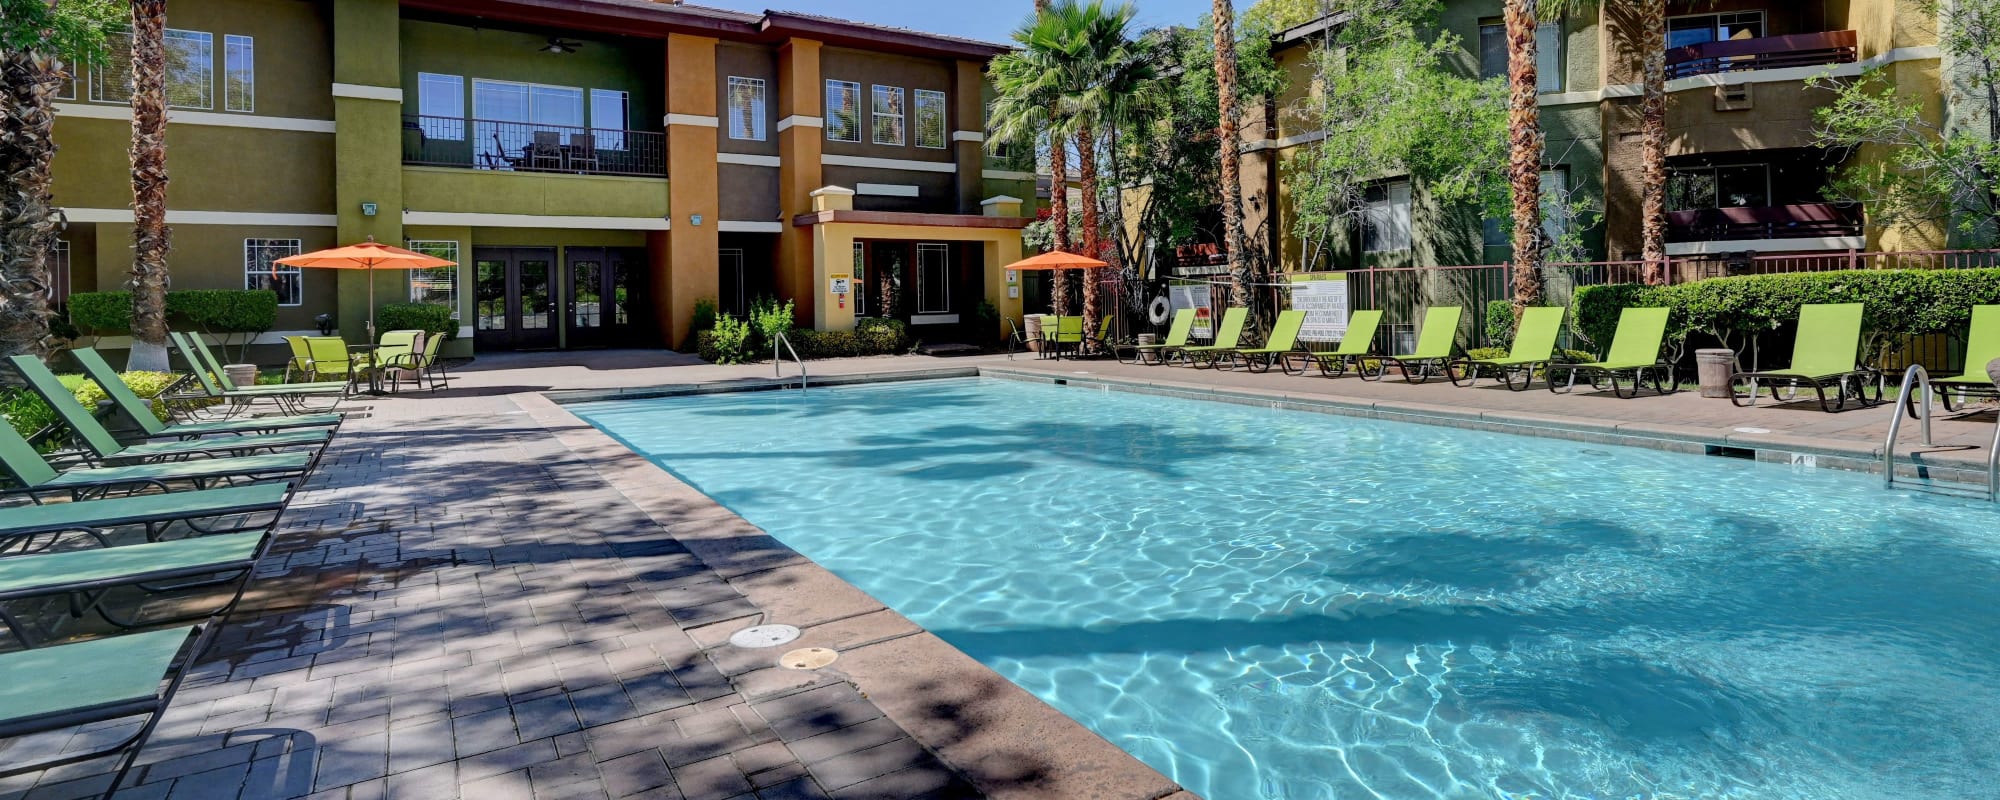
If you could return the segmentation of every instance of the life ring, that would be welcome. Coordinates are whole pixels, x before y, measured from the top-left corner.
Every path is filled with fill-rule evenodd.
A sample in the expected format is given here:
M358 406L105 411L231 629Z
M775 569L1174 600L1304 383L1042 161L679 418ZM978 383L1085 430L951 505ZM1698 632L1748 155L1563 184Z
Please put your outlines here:
M1148 312L1151 323L1155 325L1165 324L1170 318L1172 311L1171 304L1168 298L1164 296L1158 296L1153 299L1149 305Z

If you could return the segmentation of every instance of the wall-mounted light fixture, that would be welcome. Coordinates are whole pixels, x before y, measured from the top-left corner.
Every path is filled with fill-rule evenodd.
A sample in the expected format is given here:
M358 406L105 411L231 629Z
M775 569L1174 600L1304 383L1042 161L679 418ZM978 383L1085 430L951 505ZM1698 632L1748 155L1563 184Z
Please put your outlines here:
M690 217L690 221L692 225L698 227L702 225L703 217L701 214L692 214Z
M364 202L360 204L362 215L370 217L376 216L378 212L378 204L373 202Z

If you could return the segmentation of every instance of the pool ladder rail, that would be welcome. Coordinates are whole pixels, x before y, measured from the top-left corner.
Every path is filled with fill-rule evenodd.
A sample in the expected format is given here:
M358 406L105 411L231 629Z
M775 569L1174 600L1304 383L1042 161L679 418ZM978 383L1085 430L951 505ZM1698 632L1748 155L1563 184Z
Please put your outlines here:
M1900 429L1906 411L1920 420L1923 446L1933 446L1931 400L1934 393L1927 371L1920 365L1911 365L1904 373L1898 402L1891 408L1892 418L1885 440L1882 467L1884 488L1893 488L1896 482L1895 457ZM2000 501L2000 420L1996 420L1994 438L1987 452L1985 493L1989 501ZM1922 394L1913 394L1914 389L1920 389Z
M799 387L802 392L807 388L808 379L806 366L785 334L779 331L773 338L773 352L774 376L780 379L784 377L782 373L782 362L780 348L790 353L792 360L798 364L799 372Z

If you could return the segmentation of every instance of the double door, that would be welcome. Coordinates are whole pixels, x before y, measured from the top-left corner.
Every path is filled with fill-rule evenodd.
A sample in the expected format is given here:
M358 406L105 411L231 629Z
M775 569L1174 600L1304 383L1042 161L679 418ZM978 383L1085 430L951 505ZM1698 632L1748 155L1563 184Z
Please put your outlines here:
M475 346L486 351L645 345L637 315L643 301L644 250L634 248L566 247L475 247Z
M482 350L554 349L559 345L554 281L557 250L552 247L475 247L474 254L475 348Z

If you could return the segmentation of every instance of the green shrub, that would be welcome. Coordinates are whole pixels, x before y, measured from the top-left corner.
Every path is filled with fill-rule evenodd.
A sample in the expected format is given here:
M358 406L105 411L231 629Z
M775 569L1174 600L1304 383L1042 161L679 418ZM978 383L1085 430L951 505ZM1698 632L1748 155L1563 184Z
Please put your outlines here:
M716 364L739 364L751 360L755 352L749 348L752 329L747 321L736 319L733 315L723 314L718 317L714 329L708 332L708 343L704 348L704 357Z
M127 291L73 293L67 300L71 322L79 332L91 336L103 336L127 333L130 327L131 299Z
M270 329L275 323L279 299L275 292L266 290L202 289L170 290L164 298L169 321L213 334L236 333L261 333Z
M855 333L860 340L863 354L896 354L904 352L908 349L907 326L900 319L867 317L856 320Z
M143 371L120 372L121 381L142 398L150 398L158 396L177 380L178 376L172 373ZM71 388L74 395L86 408L95 409L98 403L109 398L94 381L84 380L78 375L78 385ZM169 410L164 403L154 403L151 409L156 418L163 422L169 421Z
M377 330L381 331L396 330L424 330L429 335L442 335L449 339L457 337L459 326L450 307L431 303L398 303L380 306L376 313Z
M57 422L56 412L38 395L24 387L0 392L0 413L25 438ZM156 397L174 383L178 376L172 373L133 371L120 374L122 381L142 398ZM107 396L96 383L79 374L58 375L58 380L85 408L94 410ZM163 422L168 420L169 410L164 403L155 403L152 408L153 414Z
M713 330L718 316L718 308L715 299L703 298L695 301L692 319L692 332L697 333Z
M761 298L753 302L748 318L750 325L759 335L762 344L766 347L778 335L792 330L794 319L794 304L789 299L780 305L774 298Z
M1485 309L1484 330L1487 344L1491 347L1500 348L1510 347L1516 323L1513 305L1510 301L1502 300L1488 301Z
M1486 347L1482 348L1474 348L1466 351L1466 358L1474 360L1486 360L1506 358L1511 354L1508 349L1499 347Z

